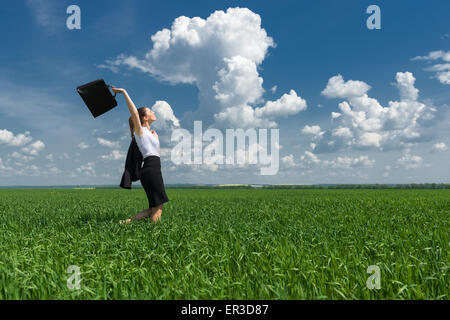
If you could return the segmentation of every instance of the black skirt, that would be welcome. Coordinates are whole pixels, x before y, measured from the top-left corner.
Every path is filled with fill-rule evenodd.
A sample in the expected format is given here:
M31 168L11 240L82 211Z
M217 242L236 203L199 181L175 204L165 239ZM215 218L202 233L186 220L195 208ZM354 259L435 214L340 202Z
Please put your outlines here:
M147 156L143 161L144 163L140 171L140 180L148 198L149 208L154 207L169 201L169 200L166 194L163 179L161 172L161 168L160 157L156 156Z

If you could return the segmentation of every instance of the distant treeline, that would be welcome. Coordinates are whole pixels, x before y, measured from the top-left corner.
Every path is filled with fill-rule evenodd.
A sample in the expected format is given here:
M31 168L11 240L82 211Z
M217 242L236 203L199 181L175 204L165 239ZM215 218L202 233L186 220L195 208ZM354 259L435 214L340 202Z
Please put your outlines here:
M450 184L446 183L429 183L419 184L413 183L411 184L337 184L297 185L253 185L249 184L247 185L243 184L239 185L203 185L167 184L164 186L168 189L450 189ZM97 185L95 186L0 186L0 189L123 189L115 185ZM142 186L136 184L131 188L136 189L142 189Z
M450 189L450 184L427 183L423 184L417 184L414 183L412 184L353 184L326 185L304 185L282 186L262 186L266 189L277 188L282 188L305 189Z
M194 185L166 186L166 188L196 189L450 189L450 184L438 183L429 183L419 184L413 183L411 184L349 184L327 185L247 185L225 186L203 185Z

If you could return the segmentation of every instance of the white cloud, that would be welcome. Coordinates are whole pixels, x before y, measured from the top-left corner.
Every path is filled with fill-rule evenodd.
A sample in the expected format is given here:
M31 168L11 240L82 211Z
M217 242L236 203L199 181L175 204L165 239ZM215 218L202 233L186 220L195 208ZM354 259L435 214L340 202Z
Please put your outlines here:
M96 176L96 173L94 167L95 162L88 162L87 164L80 166L82 167L76 168L76 171L82 174L89 176Z
M38 140L32 143L30 143L32 140L31 136L29 136L30 132L28 131L22 134L22 133L16 135L15 134L5 129L0 131L0 145L5 144L6 146L17 147L22 147L21 150L24 153L33 156L38 156L40 151L41 151L45 148L45 144L42 141ZM13 152L11 156L16 159L19 159L27 162L35 158L23 155L22 155L17 152Z
M260 118L255 115L255 109L250 106L247 105L243 106L228 107L225 111L213 115L217 123L225 127L237 127L245 129L249 128L260 127L273 128L277 126L276 122L265 119Z
M283 96L275 101L267 101L265 105L261 108L256 108L255 111L256 117L261 118L265 118L272 119L276 117L284 117L295 114L306 109L307 105L306 101L297 95L295 91L291 89L289 94L283 94Z
M336 168L343 168L364 167L371 167L375 164L375 160L370 160L367 155L361 155L363 156L356 157L354 158L345 156L343 157L338 157L334 160L329 163L329 166Z
M358 141L358 145L365 147L380 147L382 139L382 138L381 134L374 132L365 132L360 136Z
M98 143L103 146L105 146L111 148L119 148L120 146L119 142L117 141L111 141L101 138L97 138Z
M30 135L29 137L30 132L28 131L15 135L11 132L5 129L0 129L0 145L5 144L8 146L16 147L17 146L22 146L32 141L32 139Z
M343 76L339 74L329 79L326 88L320 93L330 98L340 98L359 97L365 94L371 87L365 83L361 81L355 81L351 80L344 82Z
M83 150L89 147L86 143L82 142L79 144L78 143L78 147Z
M26 146L21 149L21 151L27 154L38 156L40 151L41 151L45 148L45 144L42 141L38 140Z
M305 151L304 155L300 156L301 165L304 167L314 164L315 165L319 165L320 167L333 168L346 168L367 167L371 167L375 164L375 160L371 160L367 155L362 155L358 157L342 156L338 156L337 158L329 160L322 160L315 154L309 151Z
M112 152L108 155L104 155L100 156L101 159L106 160L120 160L125 159L125 153L124 153L119 150L112 150Z
M446 151L448 148L444 142L438 142L440 143L436 143L432 146L432 150L435 152L444 151Z
M2 158L0 158L0 176L5 177L11 176L15 174L16 173L12 167L8 166L6 166L3 162Z
M450 85L450 63L445 63L443 64L436 64L431 67L424 69L426 70L435 72L434 78L436 78L443 84ZM450 62L450 51L446 52L442 50L437 51L433 51L426 56L418 56L411 59L412 60L426 60L428 61L441 60L444 62Z
M441 59L447 62L450 62L450 51L446 52L442 50L438 50L440 51L434 51L430 52L427 56L417 56L411 59L412 60L436 60Z
M58 168L54 166L52 166L50 167L42 173L45 174L61 174L62 172L63 171Z
M307 125L300 131L305 134L320 135L322 133L321 130L320 126L316 125L311 126Z
M277 89L277 85L275 85L269 90L273 93L275 93Z
M404 73L398 72L396 76L397 81L396 85L399 89L400 97L403 100L417 100L419 90L414 87L414 83L416 79L414 77L411 72L406 72Z
M424 128L422 124L426 122L431 123L439 119L435 119L436 109L418 101L419 91L414 85L415 79L411 72L397 72L394 85L399 89L400 101L389 101L389 107L384 107L375 99L366 94L371 87L363 82L350 80L346 81L339 75L331 78L322 93L328 97L337 97L345 100L338 104L340 111L331 113L332 125L337 127L325 131L319 136L314 136L311 141L316 144L315 153L338 151L345 148L365 149L372 148L383 150L398 148L404 148L408 143L421 141L426 138L423 133Z
M333 136L340 136L344 137L349 138L353 137L353 135L351 131L348 127L339 127L335 129L334 129L332 133Z
M239 105L243 105L260 101L262 95L264 91L262 85L263 79L259 76L255 62L247 58L238 55L229 58L225 57L223 59L225 66L218 71L218 80L214 83L213 88L216 93L214 97L222 106L229 107Z
M156 128L166 128L167 126L167 122L171 122L173 127L179 127L180 125L179 121L175 116L173 111L170 105L165 101L161 101L159 100L151 107L152 111L154 111L157 119L158 120L154 123Z
M292 90L276 101L268 101L263 107L254 109L251 105L263 103L263 79L259 74L258 67L264 59L270 47L277 47L273 40L261 26L261 17L247 8L237 8L216 11L206 18L180 16L174 20L170 29L164 28L151 36L152 46L143 59L122 54L111 60L105 61L104 67L109 64L112 69L117 71L119 67L124 66L137 69L161 80L173 83L189 83L197 86L199 93L199 107L197 111L187 113L186 116L194 119L206 118L216 121L216 125L226 127L277 127L276 122L269 120L275 117L291 115L306 109L306 102ZM275 93L276 85L270 90Z
M343 114L336 112L332 112L331 115L332 119L335 119L341 116Z
M287 167L291 167L295 166L294 158L293 154L291 154L281 158L282 163Z
M410 168L418 168L422 166L423 158L417 155L411 155L409 149L406 149L406 150L402 157L397 160L397 163L402 166L409 169Z
M309 151L305 151L305 155L300 156L300 160L302 161L306 160L315 163L319 163L321 162L319 158L313 153Z
M8 155L8 157L11 157L20 161L28 162L34 159L34 157L32 156L28 156L21 154L17 152L13 152L12 154Z

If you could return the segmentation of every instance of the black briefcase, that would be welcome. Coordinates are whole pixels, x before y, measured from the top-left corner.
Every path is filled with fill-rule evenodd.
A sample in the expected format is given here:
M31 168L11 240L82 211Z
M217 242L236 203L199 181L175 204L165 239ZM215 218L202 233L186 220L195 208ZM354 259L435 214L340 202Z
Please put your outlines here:
M106 85L103 79L99 79L77 87L77 91L87 106L94 117L95 118L112 109L117 106L117 102L115 98L116 94L112 95L109 89L110 86Z

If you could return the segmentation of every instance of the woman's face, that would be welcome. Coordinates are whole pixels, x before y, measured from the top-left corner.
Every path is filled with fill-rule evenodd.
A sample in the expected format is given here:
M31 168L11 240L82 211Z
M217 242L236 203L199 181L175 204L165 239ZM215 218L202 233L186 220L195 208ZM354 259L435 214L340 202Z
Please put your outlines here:
M154 112L148 108L147 107L147 111L146 115L148 119L149 123L150 122L156 121L156 116Z

